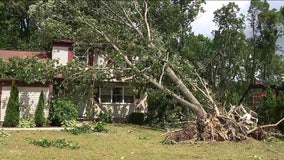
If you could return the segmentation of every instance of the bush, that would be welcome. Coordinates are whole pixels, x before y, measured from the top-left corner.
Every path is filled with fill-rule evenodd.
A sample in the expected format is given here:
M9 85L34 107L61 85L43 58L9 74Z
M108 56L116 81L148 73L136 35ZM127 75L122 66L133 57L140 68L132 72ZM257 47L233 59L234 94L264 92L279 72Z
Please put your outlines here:
M104 132L102 131L106 132L108 131L105 127L105 123L101 121L97 122L93 128L93 131L96 132Z
M261 102L261 104L257 111L257 112L260 116L259 120L260 124L265 124L274 123L275 121L275 111L277 107L277 100L274 94L272 89L269 86L266 92L266 97L263 98Z
M282 118L284 117L284 91L280 91L278 96L277 99L278 104L275 110L275 117L276 121L278 121ZM278 129L280 130L283 135L284 133L284 122L283 122L278 125Z
M52 126L59 126L63 125L64 120L65 121L76 120L78 112L74 104L70 101L67 101L59 98L52 101L49 113L49 118L48 118Z
M182 127L180 122L186 121L190 121L192 117L192 112L188 109L179 105L179 104L168 95L164 93L159 91L154 90L150 92L148 92L149 94L147 101L148 103L148 111L146 114L146 118L145 123L153 127L164 128L172 127L175 128Z
M100 112L98 116L98 121L101 121L107 123L111 123L112 122L112 118L110 114L107 112Z
M145 114L143 113L136 113L135 112L131 113L128 117L128 123L141 125L144 124L144 120Z
M34 119L29 119L31 118L27 119L20 119L19 124L18 123L17 127L24 128L32 128L36 126L35 121L34 123Z
M275 96L272 89L271 88L267 88L269 89L266 92L266 97L263 98L260 106L257 110L257 112L259 115L259 121L261 125L265 124L274 123L278 122L284 115L284 92L279 90L278 95L276 98ZM284 133L284 123L282 122L277 126L279 130L283 133Z
M77 122L76 120L64 120L61 124L63 125L61 126L67 127L71 127L76 126Z
M20 114L20 109L19 111L20 106L19 102L19 98L18 94L19 92L14 80L13 79L12 83L10 95L8 102L4 119L3 126L6 127L15 127L19 124Z
M44 111L45 105L43 95L43 91L41 91L41 92L37 106L35 114L34 121L37 127L41 127L45 125L46 121L45 114L44 116Z

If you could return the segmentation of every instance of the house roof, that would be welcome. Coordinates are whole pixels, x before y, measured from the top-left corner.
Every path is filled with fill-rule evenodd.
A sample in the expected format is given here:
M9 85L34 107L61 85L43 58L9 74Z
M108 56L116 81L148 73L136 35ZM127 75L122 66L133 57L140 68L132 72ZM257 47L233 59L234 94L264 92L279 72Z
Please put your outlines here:
M72 45L76 42L73 40L53 40L52 42L53 46L63 46L72 47Z
M8 50L0 50L0 58L2 58L6 61L8 61L10 57L17 57L22 58L36 56L40 59L43 60L47 60L49 58L47 52L41 51L24 51Z

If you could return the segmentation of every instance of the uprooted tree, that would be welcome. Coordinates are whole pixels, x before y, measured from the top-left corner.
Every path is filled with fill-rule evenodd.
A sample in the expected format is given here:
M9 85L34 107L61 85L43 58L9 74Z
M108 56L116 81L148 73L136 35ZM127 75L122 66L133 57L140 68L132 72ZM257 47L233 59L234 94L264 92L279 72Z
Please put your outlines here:
M41 26L42 30L48 31L52 34L59 36L58 38L67 37L71 37L76 38L77 42L76 46L77 50L83 51L87 54L101 54L110 61L106 65L91 67L85 70L80 71L80 77L85 74L96 74L98 78L101 73L105 73L110 70L114 77L102 76L104 78L115 78L122 81L129 80L139 82L146 82L159 90L168 94L180 104L184 107L188 108L196 115L196 121L174 136L173 135L166 137L175 141L192 139L207 140L242 140L248 138L249 125L240 120L246 112L243 107L233 107L227 112L220 113L217 104L214 99L213 94L208 85L201 77L193 66L181 56L183 39L190 31L189 25L194 19L200 10L201 1L190 0L184 1L176 1L170 2L166 1L157 3L150 1L134 1L56 1L40 2L30 8L31 17L36 19ZM160 22L159 18L166 15L161 11L171 5L176 5L171 8L172 13L165 20ZM167 30L166 24L171 22L173 29ZM177 44L176 50L170 46ZM175 18L175 14L180 15ZM40 8L46 8L42 11Z

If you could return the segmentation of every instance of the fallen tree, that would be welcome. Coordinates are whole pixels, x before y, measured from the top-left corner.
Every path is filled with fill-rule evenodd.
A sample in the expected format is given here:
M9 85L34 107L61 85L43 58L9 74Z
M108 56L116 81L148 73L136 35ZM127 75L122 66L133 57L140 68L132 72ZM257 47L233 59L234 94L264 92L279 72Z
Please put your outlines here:
M81 78L86 72L99 75L99 70L105 71L107 70L112 71L112 77L106 77L118 80L126 79L154 87L158 90L167 94L184 107L190 109L194 114L196 119L194 123L189 123L184 129L170 134L165 140L173 141L180 141L192 139L210 141L226 141L224 140L237 141L244 140L249 136L248 132L255 124L247 124L243 116L248 113L243 107L237 106L232 106L228 112L220 112L208 84L199 76L196 69L182 55L173 50L170 45L169 39L174 39L177 44L182 39L182 35L177 35L178 29L183 30L186 23L177 25L179 28L169 33L164 33L159 30L159 24L154 24L153 18L150 13L152 3L148 1L98 1L94 2L81 0L75 4L65 1L40 2L31 8L32 15L39 16L39 24L44 25L42 28L53 26L63 23L66 28L77 29L74 36L77 40L77 48L87 48L85 53L94 54L94 49L101 55L108 59L106 65L91 67L79 74ZM183 14L189 17L185 22L192 22L200 9L201 1L190 0L184 5L180 4L180 8L184 7ZM159 2L160 7L174 4L169 2ZM61 11L59 5L68 10L68 15ZM158 12L155 8L151 11L159 16ZM49 8L43 11L39 8ZM128 70L128 72L119 72L122 70ZM47 13L37 14L38 11ZM187 35L187 30L182 33ZM171 9L179 7L176 6Z

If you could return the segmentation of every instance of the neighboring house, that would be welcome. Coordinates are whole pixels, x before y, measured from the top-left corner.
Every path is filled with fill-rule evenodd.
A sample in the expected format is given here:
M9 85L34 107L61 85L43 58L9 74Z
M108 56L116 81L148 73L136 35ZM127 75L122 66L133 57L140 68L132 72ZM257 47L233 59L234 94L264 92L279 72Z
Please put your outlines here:
M138 97L134 95L131 91L132 87L129 83L113 81L108 83L112 84L107 87L102 87L99 83L97 84L98 88L97 89L98 93L95 98L91 98L91 105L95 107L95 114L101 113L101 111L110 113L115 120L118 121L127 117L130 113L135 112L146 112L147 106L144 100L140 101L140 96ZM44 61L48 59L57 59L60 65L64 65L73 60L74 56L72 52L73 48L72 47L73 42L68 40L57 40L53 42L52 53L45 52L23 51L0 50L0 57L7 61L11 57L18 57L22 58L27 57L37 56L39 59ZM21 106L21 117L29 116L34 114L37 105L41 90L43 90L46 104L52 94L54 88L52 83L47 82L46 84L38 83L27 84L27 83L20 81L16 81L19 91L19 99ZM8 79L0 80L0 123L3 122L10 93L11 85L12 80ZM87 63L91 66L96 66L101 65L107 62L105 58L101 55L88 54ZM81 113L80 117L84 117L86 113L82 112ZM48 111L47 107L45 112L47 117ZM62 79L59 77L54 77L57 79ZM83 106L86 107L85 103Z

